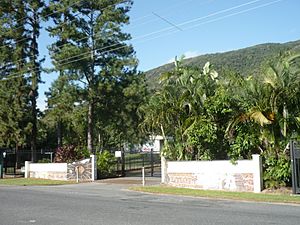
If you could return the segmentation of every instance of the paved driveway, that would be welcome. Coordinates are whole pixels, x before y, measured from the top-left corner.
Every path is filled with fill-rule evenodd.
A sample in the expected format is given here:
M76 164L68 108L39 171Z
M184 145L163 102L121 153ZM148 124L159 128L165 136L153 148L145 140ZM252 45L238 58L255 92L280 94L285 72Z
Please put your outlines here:
M251 225L277 224L292 225L299 224L300 218L300 207L291 205L281 205L214 200L186 197L155 195L146 194L129 191L126 188L139 180L139 178L126 180L108 180L95 183L89 183L74 185L57 186L47 187L12 187L4 186L0 187L0 225L36 224L45 225L89 225L96 224L111 225L109 224L118 225L128 224L137 225L143 224L174 225L181 224L185 225L194 224L225 224L236 225L234 224Z

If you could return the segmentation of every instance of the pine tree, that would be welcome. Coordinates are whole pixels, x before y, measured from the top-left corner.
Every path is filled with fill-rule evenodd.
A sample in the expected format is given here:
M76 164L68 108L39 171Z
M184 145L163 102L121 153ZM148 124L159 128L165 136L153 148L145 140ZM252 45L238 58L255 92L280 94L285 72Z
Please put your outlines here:
M27 46L25 22L25 8L23 2L19 0L13 1L1 1L0 6L0 69L1 73L0 80L0 145L16 149L17 161L16 165L18 168L19 156L19 151L21 147L25 147L28 136L29 124L29 117L28 80L25 76L27 63L26 60L26 50Z
M99 102L112 96L104 96L109 89L117 89L121 90L122 83L129 81L128 77L135 72L137 61L134 56L134 51L132 47L125 42L130 39L130 35L122 32L122 26L129 23L129 18L127 14L131 7L132 1L116 0L111 1L105 0L79 1L71 1L63 2L54 0L52 3L52 8L66 8L62 13L53 15L55 26L49 28L50 34L56 37L60 42L51 46L50 51L55 67L58 71L62 71L78 81L83 82L87 94L86 100L88 104L87 127L87 146L90 152L94 151L95 108ZM111 97L116 99L116 96Z
M38 40L40 33L41 26L40 25L42 18L42 14L45 4L43 0L32 0L28 1L22 1L25 7L26 17L26 29L28 33L28 53L27 51L28 56L29 70L31 77L31 89L29 94L31 103L31 121L32 125L31 132L31 153L32 151L31 160L32 162L36 162L37 158L36 159L37 137L37 117L38 111L37 107L38 87L38 83L40 82L41 66L41 62L44 61L39 59L39 55Z
M30 105L31 112L30 119L26 124L26 131L30 129L30 135L31 139L30 144L32 152L32 161L36 162L36 149L37 127L37 105L36 101L38 94L38 83L40 82L41 62L39 59L38 40L40 29L41 17L41 13L44 6L44 1L40 0L32 0L28 1L22 0L4 0L0 2L1 28L1 37L0 41L3 54L1 54L1 79L8 79L14 81L5 87L10 91L4 93L7 95L6 102L11 98L18 102L19 109L14 112L21 116L15 116L14 120L18 120L18 118L29 118L27 113L25 117L22 113L28 112L28 106ZM25 78L27 74L31 78ZM28 97L29 95L30 104L28 103ZM20 123L20 121L15 123L16 124Z

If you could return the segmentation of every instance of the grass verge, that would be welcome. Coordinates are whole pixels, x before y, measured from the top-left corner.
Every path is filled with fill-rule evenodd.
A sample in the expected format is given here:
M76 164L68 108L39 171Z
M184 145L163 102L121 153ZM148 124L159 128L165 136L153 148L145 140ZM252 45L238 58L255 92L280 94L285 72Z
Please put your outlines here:
M288 194L274 194L258 193L236 192L217 191L205 190L200 190L184 188L179 188L164 186L147 186L145 187L134 187L130 188L131 190L151 193L158 194L166 194L186 196L199 197L209 198L222 199L236 200L247 201L263 202L282 203L287 203L300 204L300 196L292 196Z
M76 182L68 181L64 181L52 180L42 179L24 178L13 178L9 179L0 179L0 185L6 185L25 186L35 186L54 185L58 185L71 184Z

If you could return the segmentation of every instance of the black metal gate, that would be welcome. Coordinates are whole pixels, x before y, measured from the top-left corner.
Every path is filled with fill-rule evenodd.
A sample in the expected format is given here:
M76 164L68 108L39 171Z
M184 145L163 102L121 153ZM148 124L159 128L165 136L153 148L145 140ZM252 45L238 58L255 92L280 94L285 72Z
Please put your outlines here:
M292 178L293 194L300 194L300 143L296 141L292 141L290 142L291 160L292 174Z
M161 164L160 153L155 153L151 151L152 152L142 153L137 153L133 154L127 153L123 154L123 158L119 158L116 162L116 173L123 176L127 176L130 173L134 173L134 171L140 173L141 169L143 168L152 176L157 173L160 173L160 168Z

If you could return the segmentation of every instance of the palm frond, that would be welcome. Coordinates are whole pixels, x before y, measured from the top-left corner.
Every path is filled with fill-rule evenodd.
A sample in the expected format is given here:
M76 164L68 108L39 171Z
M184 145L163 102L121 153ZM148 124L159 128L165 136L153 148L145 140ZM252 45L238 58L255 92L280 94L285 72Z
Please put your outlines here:
M248 114L249 118L256 122L257 123L258 123L262 126L266 125L267 124L272 124L272 121L267 118L261 111L255 111L251 112Z

